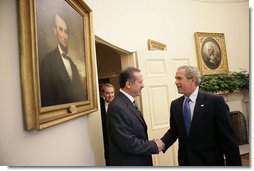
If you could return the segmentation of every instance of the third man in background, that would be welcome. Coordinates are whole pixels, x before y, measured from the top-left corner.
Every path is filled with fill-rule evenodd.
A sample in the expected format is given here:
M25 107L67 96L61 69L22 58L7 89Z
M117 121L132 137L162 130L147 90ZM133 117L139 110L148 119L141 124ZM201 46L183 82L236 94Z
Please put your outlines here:
M108 136L106 122L106 114L108 107L109 103L114 99L115 95L115 89L113 85L109 83L105 83L101 88L101 95L100 99L101 111L102 127L103 131L104 149L104 154L106 165L107 166L109 166L109 162L108 145Z

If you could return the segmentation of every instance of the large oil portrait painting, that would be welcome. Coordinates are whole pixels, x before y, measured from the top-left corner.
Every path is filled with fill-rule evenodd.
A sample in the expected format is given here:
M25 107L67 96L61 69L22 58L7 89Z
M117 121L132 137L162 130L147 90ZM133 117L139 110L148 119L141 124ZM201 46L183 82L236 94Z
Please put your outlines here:
M35 129L39 130L70 120L90 113L97 110L96 90L95 81L94 38L92 30L91 10L83 1L75 0L19 0L20 40L21 68L22 89L23 93L25 124L27 130Z
M212 33L196 32L195 35L196 50L197 54L198 64L200 70L202 74L210 74L223 73L228 72L228 66L227 55L226 51L225 38L223 33Z

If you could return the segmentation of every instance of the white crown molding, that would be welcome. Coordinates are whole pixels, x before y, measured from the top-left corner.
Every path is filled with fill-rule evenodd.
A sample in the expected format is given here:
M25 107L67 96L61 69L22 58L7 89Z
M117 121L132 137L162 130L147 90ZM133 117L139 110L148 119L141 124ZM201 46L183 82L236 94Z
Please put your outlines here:
M191 0L193 1L207 3L238 3L245 2L249 2L249 0Z

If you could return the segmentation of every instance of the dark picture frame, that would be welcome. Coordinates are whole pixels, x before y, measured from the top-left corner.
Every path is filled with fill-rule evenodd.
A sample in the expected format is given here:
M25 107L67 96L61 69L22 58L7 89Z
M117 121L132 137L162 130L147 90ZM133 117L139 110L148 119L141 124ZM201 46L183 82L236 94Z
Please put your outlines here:
M23 107L25 126L26 131L35 129L39 130L47 128L73 119L93 112L98 110L96 80L95 75L95 51L94 38L92 26L92 11L83 1L79 0L19 0L19 24L20 46L21 75L23 99ZM68 45L61 45L61 39Z
M202 74L213 74L226 73L229 71L227 57L225 40L224 33L210 33L200 32L196 32L194 33L196 48L198 64L200 70Z

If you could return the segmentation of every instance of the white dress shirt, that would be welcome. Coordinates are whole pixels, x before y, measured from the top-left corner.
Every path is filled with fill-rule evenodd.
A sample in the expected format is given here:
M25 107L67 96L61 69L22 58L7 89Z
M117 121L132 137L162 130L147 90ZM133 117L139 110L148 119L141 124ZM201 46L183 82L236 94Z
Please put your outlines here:
M58 48L60 52L61 56L62 59L66 69L69 75L69 76L71 80L73 76L70 62L68 59L64 58L62 54L64 53L58 44Z
M189 100L190 98L189 104L191 112L191 121L193 117L194 108L196 103L196 101L198 94L199 87L197 87L195 91L189 96ZM185 99L187 98L186 96Z

